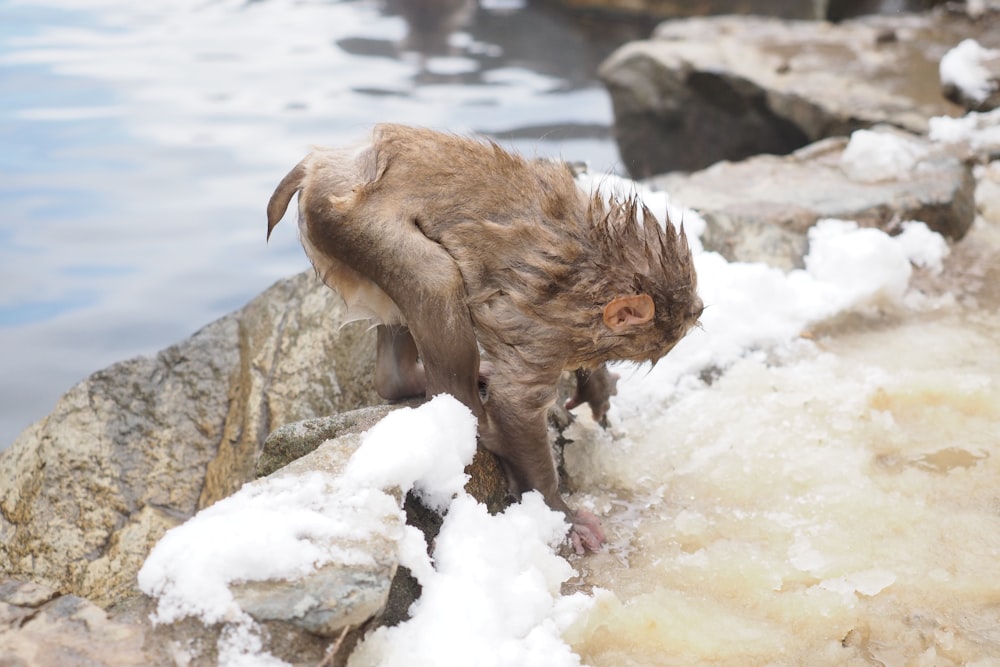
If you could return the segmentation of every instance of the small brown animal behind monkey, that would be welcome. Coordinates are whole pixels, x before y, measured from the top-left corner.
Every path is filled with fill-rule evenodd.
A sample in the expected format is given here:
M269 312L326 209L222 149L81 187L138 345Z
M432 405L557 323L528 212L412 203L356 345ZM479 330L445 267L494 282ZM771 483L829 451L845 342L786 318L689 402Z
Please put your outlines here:
M614 360L654 362L667 354L698 320L703 308L687 238L667 220L665 233L650 211L634 200L608 203L579 189L566 165L521 158L490 142L397 125L377 125L366 142L347 148L314 150L281 181L268 204L268 237L298 191L300 241L322 280L344 298L351 316L378 322L377 390L386 398L450 393L469 407L479 420L480 443L503 459L514 491L538 490L551 508L564 512L573 526L571 537L577 551L598 549L605 539L598 518L588 512L571 510L561 497L547 433L546 412L555 400L557 379L564 369L580 370L581 385L570 404L590 403L596 419L602 419L615 382L602 364ZM493 364L488 373L481 371L479 345ZM479 380L488 375L488 396L481 400Z

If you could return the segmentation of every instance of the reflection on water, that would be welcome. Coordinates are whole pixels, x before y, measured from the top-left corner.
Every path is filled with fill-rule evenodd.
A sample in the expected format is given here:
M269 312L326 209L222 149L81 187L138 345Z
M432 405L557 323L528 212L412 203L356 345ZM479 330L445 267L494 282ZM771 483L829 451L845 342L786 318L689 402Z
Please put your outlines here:
M592 73L620 36L585 35L561 16L511 0L407 0L323 2L204 0L45 0L29 3L0 0L0 208L0 435L1 449L26 425L47 413L61 392L92 371L134 354L154 352L240 305L274 281L309 266L295 239L294 226L280 227L266 246L263 207L277 179L314 144L349 142L377 121L405 122L461 132L483 131L526 153L589 161L595 170L613 170L618 156L610 135L610 102Z

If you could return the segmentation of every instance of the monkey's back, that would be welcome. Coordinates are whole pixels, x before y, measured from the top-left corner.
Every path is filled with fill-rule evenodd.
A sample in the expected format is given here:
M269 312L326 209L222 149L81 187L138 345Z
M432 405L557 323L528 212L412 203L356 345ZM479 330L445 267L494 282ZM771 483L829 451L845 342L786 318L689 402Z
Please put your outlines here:
M612 359L657 359L685 332L690 315L701 308L687 241L666 221L665 231L636 200L608 204L578 188L566 164L542 160L527 160L491 142L398 125L378 125L369 141L349 149L318 149L299 164L280 185L268 210L270 222L298 188L303 245L326 283L341 293L354 312L387 323L407 321L392 294L402 286L417 286L420 299L433 298L458 282L479 340L490 356L515 355L521 363L541 368L591 366ZM609 334L603 319L604 307L618 295L652 294L657 320L627 336ZM420 255L447 261L430 271Z
M600 319L600 309L606 294L580 280L579 275L599 273L602 260L594 239L593 201L578 188L567 165L547 160L527 160L491 142L396 125L379 125L373 134L381 175L367 190L366 197L371 204L387 211L401 207L427 237L442 245L454 258L465 280L470 310L484 346L494 355L500 347L514 346L541 365L553 363L550 351L574 346L570 339ZM553 338L563 342L554 347Z

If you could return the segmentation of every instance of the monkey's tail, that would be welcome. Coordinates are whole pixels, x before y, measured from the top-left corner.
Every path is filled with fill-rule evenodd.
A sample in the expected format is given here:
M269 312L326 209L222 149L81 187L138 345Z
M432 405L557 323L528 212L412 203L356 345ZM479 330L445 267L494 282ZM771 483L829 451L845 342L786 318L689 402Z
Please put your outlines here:
M304 162L300 162L280 182L269 200L267 208L268 225L267 236L268 241L273 229L284 215L293 195L300 190L307 174L307 169Z

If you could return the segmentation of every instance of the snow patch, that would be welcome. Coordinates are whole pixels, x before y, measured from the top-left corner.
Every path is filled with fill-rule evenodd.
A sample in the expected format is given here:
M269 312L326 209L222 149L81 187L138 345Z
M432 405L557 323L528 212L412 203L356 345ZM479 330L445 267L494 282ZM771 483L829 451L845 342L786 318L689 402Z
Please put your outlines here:
M917 141L893 133L868 130L858 130L852 133L848 143L840 158L841 167L851 180L863 182L873 182L904 179L918 168L919 164L927 155L927 149Z
M946 53L942 58L939 65L940 78L943 85L956 87L966 97L978 102L983 102L996 90L997 84L983 63L1000 58L1000 50L986 49L973 39L967 38Z

